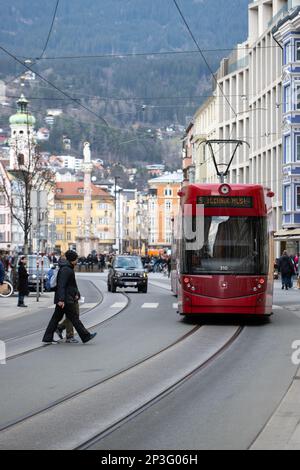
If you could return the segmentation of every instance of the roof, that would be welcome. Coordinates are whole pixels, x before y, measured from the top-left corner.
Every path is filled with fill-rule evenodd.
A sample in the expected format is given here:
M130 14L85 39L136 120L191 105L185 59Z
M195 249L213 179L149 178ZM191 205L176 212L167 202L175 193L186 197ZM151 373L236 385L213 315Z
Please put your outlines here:
M178 184L182 183L183 179L183 173L181 172L177 172L173 173L167 173L159 177L149 180L149 184L164 183L178 183Z
M58 199L62 199L66 197L79 197L84 198L84 182L57 182L55 192L56 193L55 197ZM111 197L109 193L101 188L97 187L93 184L91 184L92 192L93 197L99 196L106 197Z

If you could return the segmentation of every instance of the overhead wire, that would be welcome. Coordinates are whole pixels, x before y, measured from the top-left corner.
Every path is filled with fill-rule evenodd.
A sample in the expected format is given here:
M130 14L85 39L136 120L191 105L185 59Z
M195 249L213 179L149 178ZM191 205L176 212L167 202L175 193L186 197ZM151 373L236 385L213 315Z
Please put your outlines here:
M54 24L56 17L57 12L59 3L60 0L57 0L56 3L55 9L53 15L52 20L48 34L43 50L40 56L35 60L40 60L44 58L44 55L48 46L49 41L52 33Z
M47 79L44 77L39 73L35 71L25 63L24 64L13 54L7 50L7 49L0 45L0 50L1 50L16 61L22 65L28 70L32 72L43 81L60 93L67 97L70 101L74 102L89 113L101 120L105 126L109 127L108 123L107 122L104 118L93 111L89 108L82 104L79 100L74 98L66 92L62 90Z

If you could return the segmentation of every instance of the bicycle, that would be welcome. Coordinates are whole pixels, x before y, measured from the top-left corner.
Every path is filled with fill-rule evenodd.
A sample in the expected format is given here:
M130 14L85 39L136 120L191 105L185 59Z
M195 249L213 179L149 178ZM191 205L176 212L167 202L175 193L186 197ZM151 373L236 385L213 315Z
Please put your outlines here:
M8 298L8 297L12 296L13 292L13 286L8 280L4 280L3 282L4 283L0 285L0 297L4 298Z

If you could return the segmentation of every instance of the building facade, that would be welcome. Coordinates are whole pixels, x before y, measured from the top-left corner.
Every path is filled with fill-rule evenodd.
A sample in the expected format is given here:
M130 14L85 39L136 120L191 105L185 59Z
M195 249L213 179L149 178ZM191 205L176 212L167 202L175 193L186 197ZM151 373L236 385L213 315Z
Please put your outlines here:
M300 218L297 213L297 194L300 209L300 172L297 166L297 146L299 140L299 159L300 157L300 140L297 136L300 130L300 105L296 104L298 93L297 83L300 78L297 67L299 27L296 19L300 0L257 0L249 4L248 25L248 38L243 44L239 44L230 56L222 60L216 76L217 82L211 98L199 109L194 118L193 143L196 139L239 139L249 143L239 149L231 167L228 181L232 183L253 184L261 184L273 190L275 194L273 201L273 227L276 232L283 227L300 227ZM207 152L199 155L193 145L193 162L195 166L196 181L211 183L218 180L211 156ZM223 145L215 148L218 163L228 163L234 146ZM277 256L283 247L278 244L276 250Z
M83 182L69 182L65 183L56 183L55 194L55 207L56 245L56 251L64 252L69 249L80 250L81 244L85 237L84 216L84 186ZM91 249L101 253L111 251L115 240L115 211L114 198L107 192L102 189L91 184L91 220L90 227Z
M178 192L181 188L183 180L183 172L176 172L174 173L167 173L157 178L152 179L148 181L149 186L148 203L148 249L159 249L161 248L170 249L172 244L174 228L174 220L178 213L180 200L178 194Z

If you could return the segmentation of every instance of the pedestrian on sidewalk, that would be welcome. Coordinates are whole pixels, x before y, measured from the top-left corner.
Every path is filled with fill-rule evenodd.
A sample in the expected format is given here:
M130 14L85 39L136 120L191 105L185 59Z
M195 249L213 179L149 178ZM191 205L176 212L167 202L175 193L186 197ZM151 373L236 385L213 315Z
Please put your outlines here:
M54 301L56 308L47 328L42 341L45 343L50 344L54 342L53 337L59 323L65 314L79 335L83 343L86 343L95 337L96 333L91 334L83 325L79 318L77 305L80 295L76 281L74 269L78 260L78 256L76 252L69 249L65 254L66 262L62 261L58 275Z
M27 260L25 256L22 256L19 262L18 271L18 307L26 307L28 306L24 304L24 297L29 295L28 279L29 275L27 271L26 266Z
M1 257L0 258L0 285L2 285L4 281L5 277L5 269L4 264Z
M291 285L291 281L292 277L295 273L294 264L288 254L286 250L285 250L279 260L278 264L279 272L281 273L282 285L282 290L284 289L288 290Z

